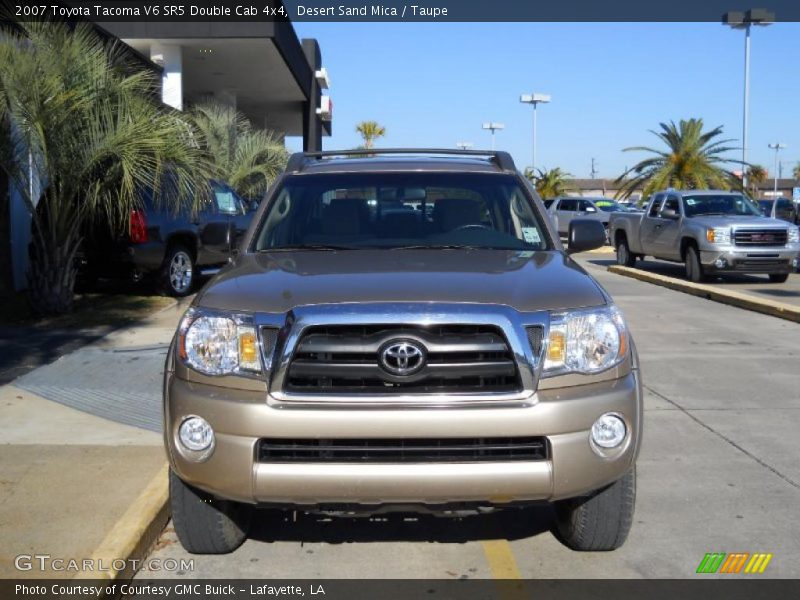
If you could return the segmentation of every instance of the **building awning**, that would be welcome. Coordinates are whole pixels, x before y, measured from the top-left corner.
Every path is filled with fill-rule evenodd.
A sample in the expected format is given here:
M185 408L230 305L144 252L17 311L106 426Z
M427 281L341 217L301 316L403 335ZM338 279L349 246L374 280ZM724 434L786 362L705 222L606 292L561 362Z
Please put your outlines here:
M291 23L239 23L211 22L185 23L155 22L102 22L97 23L145 56L149 56L152 47L158 44L180 45L182 57L183 100L186 104L210 97L230 96L235 99L235 105L258 127L264 127L292 136L303 135L303 104L310 100L312 72Z

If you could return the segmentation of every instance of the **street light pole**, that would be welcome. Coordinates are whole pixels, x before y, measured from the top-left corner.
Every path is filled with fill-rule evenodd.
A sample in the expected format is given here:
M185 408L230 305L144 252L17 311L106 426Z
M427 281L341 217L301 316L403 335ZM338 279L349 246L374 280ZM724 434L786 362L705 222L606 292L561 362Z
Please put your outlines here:
M472 148L474 144L471 142L457 142L456 145L459 149L464 150L466 150Z
M750 67L751 25L766 26L774 22L775 14L764 9L749 9L745 13L734 11L725 13L722 18L723 23L735 29L745 29L744 82L742 149L742 182L745 190L748 184L747 177L747 157L749 122L749 103Z
M488 123L483 123L482 128L485 130L491 130L491 150L494 151L495 149L495 131L504 129L504 124L495 122L486 122Z
M768 144L768 147L775 150L774 169L773 173L774 177L774 183L773 196L776 200L777 196L778 183L778 159L779 151L787 147L785 144L777 142L779 143L772 143Z
M533 93L531 94L524 94L520 96L520 102L533 105L532 126L532 158L531 169L535 174L536 156L536 136L537 114L537 105L551 102L551 96L545 94Z
M749 120L749 100L750 78L750 57L751 35L751 25L748 21L745 28L745 50L744 83L743 115L742 152L742 162L743 182L745 189L748 183L747 178L747 154L748 142Z

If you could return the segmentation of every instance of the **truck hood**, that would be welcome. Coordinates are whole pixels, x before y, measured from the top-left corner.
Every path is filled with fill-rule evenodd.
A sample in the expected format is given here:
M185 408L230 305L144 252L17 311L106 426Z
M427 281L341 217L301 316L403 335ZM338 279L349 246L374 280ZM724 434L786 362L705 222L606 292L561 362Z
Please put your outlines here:
M714 227L725 227L729 226L737 228L765 228L787 229L787 222L776 219L764 217L740 216L698 216L687 219L687 222L711 228Z
M298 306L335 303L382 302L429 302L498 304L507 305L519 311L530 311L598 306L607 303L603 289L576 263L560 251L527 252L496 250L371 250L290 251L240 255L235 262L218 274L196 298L195 306L224 310L284 313Z

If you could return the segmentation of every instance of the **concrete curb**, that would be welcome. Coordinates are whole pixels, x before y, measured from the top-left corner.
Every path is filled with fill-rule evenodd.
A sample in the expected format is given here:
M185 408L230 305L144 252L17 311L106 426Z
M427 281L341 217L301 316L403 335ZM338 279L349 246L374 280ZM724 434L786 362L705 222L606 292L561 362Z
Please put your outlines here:
M754 297L750 295L731 290L723 290L715 286L688 282L674 278L637 269L618 265L613 265L608 267L609 272L633 278L638 280L663 286L672 289L725 304L800 323L800 307L786 303Z
M615 254L615 247L608 245L591 250L581 253L582 254Z
M143 491L133 502L94 552L92 558L94 565L101 564L109 570L99 571L81 571L76 575L75 579L103 579L110 583L129 580L134 576L136 571L130 562L144 558L163 530L169 518L168 465L165 463Z

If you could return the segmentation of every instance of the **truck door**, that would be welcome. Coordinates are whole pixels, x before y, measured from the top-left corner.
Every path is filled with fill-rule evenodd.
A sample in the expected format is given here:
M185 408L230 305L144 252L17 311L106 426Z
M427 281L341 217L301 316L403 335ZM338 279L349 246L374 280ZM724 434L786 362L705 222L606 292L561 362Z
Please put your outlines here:
M680 260L680 246L678 238L680 234L682 220L683 216L680 199L677 195L669 194L666 198L662 207L659 211L659 217L660 223L657 224L655 229L656 233L654 254L661 257ZM660 214L667 209L673 210L679 215L678 219L665 218Z
M560 199L555 212L557 219L558 232L563 235L567 235L569 230L569 224L576 214L578 201L574 199Z
M234 239L232 216L238 209L232 194L218 184L212 183L212 200L207 208L199 213L200 221L198 225L199 241L198 264L205 266L220 265L227 262Z
M642 249L644 254L653 255L657 255L656 239L659 233L661 222L659 215L665 194L656 194L642 219L639 233Z
M248 204L232 188L228 188L224 191L229 192L233 195L233 203L228 205L231 211L229 216L234 227L234 238L232 244L232 248L238 248L240 242L247 230L254 215L254 211L249 209Z

